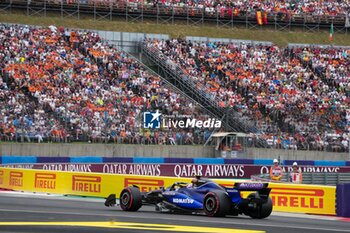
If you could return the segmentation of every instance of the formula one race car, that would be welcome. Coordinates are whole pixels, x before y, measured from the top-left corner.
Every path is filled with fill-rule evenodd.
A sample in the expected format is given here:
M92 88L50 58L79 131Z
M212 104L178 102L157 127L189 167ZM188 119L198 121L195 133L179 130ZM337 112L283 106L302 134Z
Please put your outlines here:
M155 205L157 211L163 212L186 213L204 213L209 216L219 216L244 214L254 218L265 218L271 215L272 209L272 202L269 196L271 190L268 186L268 183L235 183L232 188L227 188L207 179L198 179L197 184L191 184L183 182L175 182L172 186L149 192L141 192L137 186L125 187L120 194L119 204L124 211L137 211L143 205ZM116 194L110 194L105 201L105 206L114 206L116 203ZM241 198L241 191L255 191L254 193L250 193L247 198Z
M268 183L237 183L231 188L227 188L207 179L198 179L197 184L191 184L183 182L175 182L172 186L149 192L141 192L137 186L125 187L120 194L119 203L123 211L136 211L144 205L155 205L157 211L164 212L191 213L204 213L208 216L219 216L244 214L251 217L260 219L268 217L272 211L272 202L269 194L271 190L268 186ZM116 203L116 195L111 193L105 202L105 207L114 206ZM250 193L247 198L241 198L241 191L255 191L254 193Z

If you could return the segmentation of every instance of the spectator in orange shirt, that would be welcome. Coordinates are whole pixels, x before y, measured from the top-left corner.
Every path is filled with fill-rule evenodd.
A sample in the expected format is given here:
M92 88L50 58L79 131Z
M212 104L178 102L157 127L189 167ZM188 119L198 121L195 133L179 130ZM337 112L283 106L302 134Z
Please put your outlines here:
M273 181L281 181L283 176L283 170L281 166L279 166L279 161L276 159L273 160L274 165L270 168L270 179Z

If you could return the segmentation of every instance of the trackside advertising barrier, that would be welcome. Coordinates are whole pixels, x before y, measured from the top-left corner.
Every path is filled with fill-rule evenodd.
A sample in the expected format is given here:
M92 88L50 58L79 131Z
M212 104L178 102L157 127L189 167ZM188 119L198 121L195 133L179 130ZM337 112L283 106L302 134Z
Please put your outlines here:
M56 171L49 171L30 169L22 169L0 168L0 188L13 190L35 192L73 195L102 197L107 197L109 194L114 193L119 194L125 186L138 185L143 192L154 190L164 186L170 186L173 182L180 181L188 182L192 179L187 178L165 177L154 177L131 175L122 175L93 173L72 172Z
M4 164L0 166L7 167L25 169L29 168L34 169L57 171L84 172L118 174L135 175L158 176L183 177L192 177L197 174L201 175L208 178L218 178L249 179L253 175L269 173L270 165L233 164L180 164L171 163L166 164L148 163L40 163L34 164L24 163L22 164ZM303 173L350 173L350 166L299 166ZM282 166L284 173L291 172L292 170L292 166Z
M72 195L86 196L105 197L112 193L119 195L123 187L133 185L139 186L141 191L145 192L169 186L176 181L190 182L191 178L183 178L155 176L122 175L114 174L90 173L55 171L50 171L26 169L0 168L0 188L22 191L37 192ZM292 212L335 215L335 195L336 187L329 186L309 185L301 185L277 183L270 183L268 186L272 188L271 195L275 211ZM225 187L232 187L235 182L242 182L242 180L228 180L212 179ZM244 197L250 193L243 193Z
M336 186L305 185L286 184L269 183L269 187L272 187L271 196L275 212L276 211L293 212L320 214L326 214L335 215L335 198Z

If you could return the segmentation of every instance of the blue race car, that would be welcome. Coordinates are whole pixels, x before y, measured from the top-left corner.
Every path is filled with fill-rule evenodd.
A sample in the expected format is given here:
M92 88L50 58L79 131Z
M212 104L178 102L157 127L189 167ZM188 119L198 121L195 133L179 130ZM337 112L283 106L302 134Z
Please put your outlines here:
M155 205L157 211L164 212L191 213L204 213L208 216L215 216L236 215L244 214L251 217L260 219L268 217L272 211L272 202L269 196L271 190L268 186L268 183L237 183L231 188L226 188L210 180L198 178L195 183L191 184L184 182L175 182L172 186L149 192L141 192L137 186L125 187L120 194L119 203L123 211L136 211L144 205ZM116 194L111 194L106 199L105 206L114 206L116 203ZM241 191L255 191L246 198L241 198Z

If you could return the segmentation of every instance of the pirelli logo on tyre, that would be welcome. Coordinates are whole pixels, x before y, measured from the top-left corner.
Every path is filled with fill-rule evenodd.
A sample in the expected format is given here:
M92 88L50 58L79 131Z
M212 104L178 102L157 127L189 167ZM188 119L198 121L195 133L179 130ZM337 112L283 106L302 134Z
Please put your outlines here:
M34 187L36 188L45 189L56 189L56 174L50 173L35 173Z
M10 173L9 180L9 184L10 186L23 187L23 172L21 172L11 171Z
M154 190L160 189L160 187L164 186L164 181L160 179L152 179L134 178L125 178L124 181L124 186L127 187L133 185L135 185L139 187L141 192L148 192Z
M320 189L294 188L273 188L271 192L271 196L272 200L274 206L283 207L299 208L324 209L324 198L325 194L324 190Z
M99 176L89 176L73 175L72 178L72 191L79 192L99 193L101 192L101 177Z
M2 170L0 170L0 184L1 186L4 182L2 181L4 180L3 175L4 177L4 171Z

